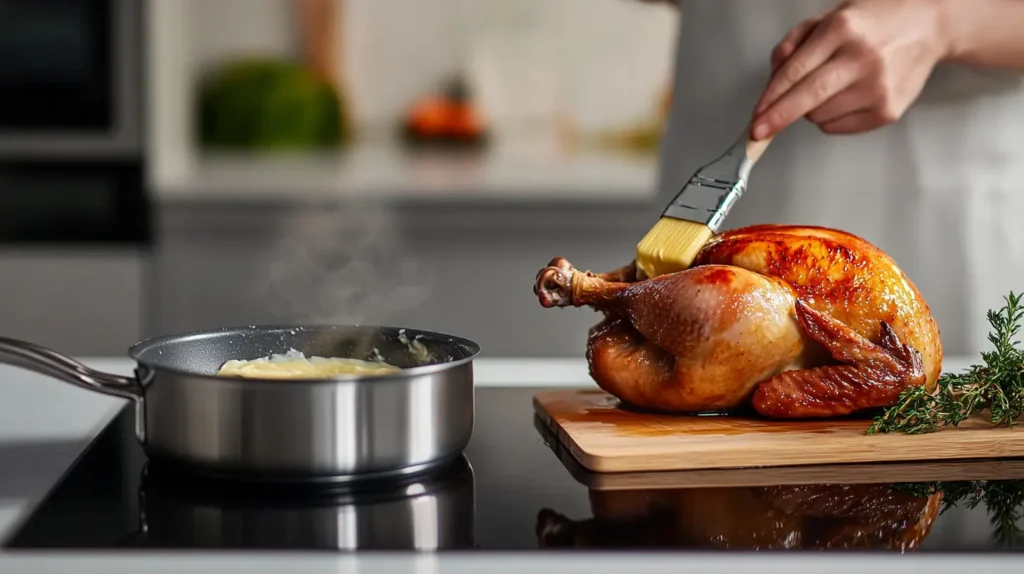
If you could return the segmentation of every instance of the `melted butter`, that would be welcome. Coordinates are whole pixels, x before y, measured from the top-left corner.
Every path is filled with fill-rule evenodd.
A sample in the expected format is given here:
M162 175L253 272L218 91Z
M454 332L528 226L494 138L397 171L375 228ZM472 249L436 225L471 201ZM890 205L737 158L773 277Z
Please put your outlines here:
M426 363L430 361L430 354L425 346L418 338L409 339L404 329L400 330L398 338L401 343L407 347L415 359L420 363Z
M318 379L341 375L382 375L398 372L400 369L381 360L373 361L345 358L306 357L294 349L284 354L277 354L250 360L228 360L217 372L218 376L267 379Z

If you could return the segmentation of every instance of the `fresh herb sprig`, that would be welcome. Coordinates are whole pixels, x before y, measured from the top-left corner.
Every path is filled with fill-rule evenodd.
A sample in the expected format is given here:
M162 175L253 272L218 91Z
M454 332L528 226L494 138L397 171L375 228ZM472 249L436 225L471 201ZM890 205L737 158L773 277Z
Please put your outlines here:
M1024 517L1024 480L1009 480L967 481L898 484L893 486L894 490L901 491L915 496L926 497L936 493L942 493L942 503L940 515L952 508L959 507L972 510L983 503L993 528L992 535L997 544L1006 547L1013 547L1024 543L1024 533L1019 525Z
M941 375L934 392L929 392L923 387L912 387L903 391L896 402L875 418L867 433L900 432L914 434L933 432L946 425L958 426L961 422L983 411L989 411L992 424L1013 427L1024 412L1024 353L1016 339L1024 321L1024 307L1021 294L1011 293L1004 298L1006 304L997 311L989 311L986 316L992 328L988 338L994 348L982 353L983 365L974 365L962 373Z

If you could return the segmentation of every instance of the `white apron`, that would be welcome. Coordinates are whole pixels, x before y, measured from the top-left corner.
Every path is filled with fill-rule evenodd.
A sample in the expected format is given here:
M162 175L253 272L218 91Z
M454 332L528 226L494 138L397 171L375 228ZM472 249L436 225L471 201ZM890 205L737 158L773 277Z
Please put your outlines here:
M731 213L725 227L774 222L830 226L858 234L890 254L923 292L938 320L947 357L988 349L986 310L1000 307L1007 291L1024 292L1024 116L1024 75L941 65L919 99L898 124L857 136L828 136L803 119L777 136L752 173L750 188ZM769 76L771 50L793 25L834 5L834 0L683 0L673 109L663 150L660 192L666 203L698 167L726 149L742 131Z

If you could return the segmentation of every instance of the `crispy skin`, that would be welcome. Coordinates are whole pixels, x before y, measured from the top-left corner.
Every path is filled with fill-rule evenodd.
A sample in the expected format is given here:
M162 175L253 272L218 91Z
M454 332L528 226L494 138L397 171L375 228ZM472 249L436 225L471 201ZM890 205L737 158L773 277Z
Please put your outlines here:
M833 356L844 364L783 372L757 387L753 400L753 407L763 415L780 418L790 418L795 413L802 417L848 415L862 410L887 406L895 402L901 392L909 386L920 386L926 381L920 355L906 345L900 343L890 325L882 322L881 345L875 345L836 320L812 309L798 299L796 303L797 317L807 333L829 349Z
M637 407L673 412L726 411L751 406L766 417L799 418L839 416L890 405L905 387L923 385L933 389L941 370L942 351L938 326L921 294L891 258L866 241L845 232L817 227L764 225L732 230L710 240L689 270L639 281L633 264L603 275L575 270L564 258L557 258L538 273L534 290L544 307L590 306L605 313L607 319L590 330L586 352L592 376L604 390Z
M730 231L716 237L705 246L694 265L723 264L738 266L760 274L781 279L793 288L797 297L813 309L834 318L873 343L881 343L882 323L887 323L893 330L897 338L921 354L928 389L933 389L941 371L942 351L939 328L924 297L913 283L890 257L872 244L852 234L824 227L781 225L758 225Z

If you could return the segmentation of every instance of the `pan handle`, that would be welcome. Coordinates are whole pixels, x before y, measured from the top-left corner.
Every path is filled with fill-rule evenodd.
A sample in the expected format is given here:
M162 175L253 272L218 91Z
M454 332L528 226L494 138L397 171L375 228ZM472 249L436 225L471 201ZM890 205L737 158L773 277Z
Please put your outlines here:
M117 397L137 400L142 397L142 388L135 377L116 375L97 371L53 350L20 340L0 337L0 363L19 367L64 381L86 389Z

